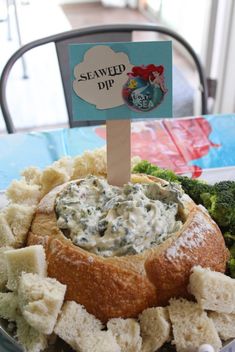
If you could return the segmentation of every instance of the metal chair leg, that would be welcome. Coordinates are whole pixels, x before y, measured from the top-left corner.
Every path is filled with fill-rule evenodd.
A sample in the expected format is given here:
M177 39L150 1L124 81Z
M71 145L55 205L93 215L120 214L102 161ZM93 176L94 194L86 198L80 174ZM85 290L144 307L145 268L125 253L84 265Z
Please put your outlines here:
M21 47L22 46L22 42L20 28L19 24L18 11L17 4L15 0L12 1L12 2L14 6L15 17L17 33L19 46ZM21 59L22 63L23 75L23 79L27 79L28 77L26 63L24 56L23 55Z

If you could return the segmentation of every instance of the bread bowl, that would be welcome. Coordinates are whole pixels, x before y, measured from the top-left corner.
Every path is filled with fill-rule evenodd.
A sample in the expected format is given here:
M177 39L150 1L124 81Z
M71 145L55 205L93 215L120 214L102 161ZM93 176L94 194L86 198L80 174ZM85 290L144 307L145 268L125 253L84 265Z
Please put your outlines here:
M105 322L110 318L119 317L135 317L145 309L152 306L166 305L171 297L188 297L187 287L191 268L195 265L199 265L210 268L216 271L224 272L228 255L222 235L218 227L203 208L197 205L177 186L157 178L144 175L132 175L132 184L140 184L149 189L158 189L157 194L163 202L169 195L173 197L177 207L176 221L178 229L168 234L164 241L143 247L134 254L126 252L113 256L103 252L98 254L93 247L93 252L74 244L68 236L68 231L64 232L59 228L58 223L58 200L71 184L82 188L86 181L85 179L75 180L56 187L45 196L39 204L28 236L27 245L41 244L45 247L48 266L48 275L67 285L66 299L76 301L85 306L88 312ZM143 216L141 221L145 221Z

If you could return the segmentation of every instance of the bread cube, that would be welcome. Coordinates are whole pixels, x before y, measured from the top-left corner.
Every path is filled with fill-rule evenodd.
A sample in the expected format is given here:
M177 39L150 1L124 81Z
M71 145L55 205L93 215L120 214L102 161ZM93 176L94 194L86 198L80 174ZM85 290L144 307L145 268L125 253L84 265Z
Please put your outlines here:
M7 268L5 255L4 253L8 250L12 249L13 248L9 246L5 246L0 248L0 291L6 290L5 289L7 281Z
M225 341L232 338L235 338L235 314L230 314L214 312L209 312L208 314L209 316L213 321L216 329L221 339Z
M194 266L192 272L191 276L190 274L189 292L193 294L201 308L206 310L210 310L225 313L235 313L235 280L221 273L213 271L203 268L199 266Z
M46 335L39 332L29 325L25 319L21 316L17 318L16 322L17 328L16 337L21 345L23 346L25 352L39 352L43 351L47 348L48 344L48 339Z
M177 352L195 352L201 344L209 344L213 346L215 352L218 352L222 346L221 341L212 320L208 317L206 312L203 311L197 303L191 302L184 299L171 299L169 307L168 306L170 319L172 323L173 331L174 343L176 347Z
M14 235L6 218L6 216L4 212L1 212L0 215L0 246L11 246L15 239Z
M9 321L16 321L16 319L20 312L19 313L18 304L18 297L16 293L10 292L2 293L1 291L0 296L0 317Z
M51 189L68 181L69 181L72 174L73 166L73 159L69 157L63 157L46 168L45 169L42 173L40 181L41 181L42 190L42 194L44 195L48 193Z
M43 246L39 245L35 245L33 246L25 247L25 248L9 250L5 252L6 261L7 267L7 273L8 277L7 288L13 291L17 290L18 286L19 278L22 272L28 272L40 274L38 275L44 278L47 274L47 266L45 254Z
M11 245L15 248L19 248L25 245L27 234L31 225L32 219L35 211L35 207L33 206L17 204L9 204L4 210L7 222L9 225L14 236L14 240Z
M80 305L73 301L68 301L64 303L64 304L60 315L54 330L55 333L72 347L76 350L82 337L93 336L95 333L100 332L103 327L102 323L92 315L87 312L84 307Z
M169 318L169 314L167 308L159 307L150 308L146 309L139 315L141 334L143 341L142 348L142 352L154 352L158 350L164 343L170 339L171 327Z
M55 279L51 278L45 278L41 277L37 274L27 273L22 273L19 282L18 290L19 302L19 306L21 310L23 316L28 323L30 325L38 331L45 334L52 334L57 318L63 303L66 290L66 285L63 285Z
M75 351L80 352L125 352L129 350L121 349L120 347L116 341L116 340L111 331L99 331L92 334L87 334L89 335L83 334L78 338L75 341Z
M6 192L7 198L13 202L11 203L16 203L22 205L37 205L39 201L41 198L41 193L40 186L35 184L27 184L25 180L21 179L22 180L14 180L8 188Z
M113 318L108 321L107 326L108 330L110 330L116 339L117 343L121 347L121 351L130 352L137 352L141 351L142 341L142 339L140 335L140 328L139 324L135 319L131 319Z
M71 179L75 179L86 176L89 174L96 175L104 176L107 174L107 170L106 151L104 148L99 148L93 151L85 151L82 156L78 156L74 158L73 173Z
M41 171L41 170L36 167L31 166L29 167L28 167L21 172L21 174L23 177L26 183L30 185L36 185L41 186L41 182L40 181L42 172Z

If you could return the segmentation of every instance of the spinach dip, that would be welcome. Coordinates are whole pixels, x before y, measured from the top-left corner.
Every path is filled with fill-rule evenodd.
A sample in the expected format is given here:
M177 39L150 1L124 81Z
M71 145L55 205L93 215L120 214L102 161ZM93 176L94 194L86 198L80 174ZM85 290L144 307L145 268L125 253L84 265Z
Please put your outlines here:
M169 184L164 187L156 183L142 184L126 184L123 188L109 185L106 179L89 176L78 184L75 182L68 184L58 195L56 199L55 209L57 217L57 224L64 234L71 239L74 244L88 251L105 257L114 256L121 256L140 253L154 245L160 244L181 227L182 223L178 217L178 209L181 203L182 190L175 184Z

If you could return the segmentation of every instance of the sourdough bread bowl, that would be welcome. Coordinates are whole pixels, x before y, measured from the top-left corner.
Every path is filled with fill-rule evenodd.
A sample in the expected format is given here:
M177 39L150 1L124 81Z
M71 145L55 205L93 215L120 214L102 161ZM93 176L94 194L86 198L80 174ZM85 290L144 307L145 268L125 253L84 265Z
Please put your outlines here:
M157 225L162 223L163 229L168 228L169 232L146 241L149 233L147 228L152 226L150 222L146 220L150 214L154 220L155 213L145 205L138 225L143 233L138 240L134 238L135 245L131 246L123 237L125 232L122 228L122 240L117 249L113 249L118 238L110 240L110 246L107 250L108 239L104 242L105 234L90 236L93 248L85 238L85 245L79 245L82 236L71 238L69 231L59 227L61 216L58 212L58 204L73 186L77 188L81 198L85 195L78 190L86 184L86 180L82 179L69 182L55 188L46 195L39 204L28 237L27 245L41 244L45 247L48 266L48 276L53 277L67 286L66 300L73 300L83 305L88 312L105 322L111 318L118 317L135 317L148 307L167 304L171 297L188 297L187 287L191 268L195 265L200 265L216 271L224 272L228 255L222 235L218 227L208 214L205 209L195 204L176 184L172 184L160 179L144 175L132 175L132 184L137 193L143 188L147 192L151 205L154 200L164 203L164 225L160 218ZM106 205L111 203L105 202L103 208L107 207L109 215L112 219L114 210ZM96 245L102 241L106 249L98 251ZM120 196L118 195L116 208L120 206ZM128 206L123 212L125 218L129 210ZM84 199L84 208L89 201L89 197ZM68 219L64 217L64 225L68 223ZM91 188L88 182L87 189L89 193ZM171 219L174 211L175 222ZM92 215L86 220L91 222ZM146 198L144 194L140 203ZM94 246L93 239L98 241ZM67 210L67 202L63 203ZM72 200L69 204L77 203ZM132 215L128 215L129 222ZM129 237L131 232L126 231ZM157 209L154 204L152 209ZM99 208L99 212L105 210ZM150 196L153 191L154 197ZM103 183L107 181L97 181Z

